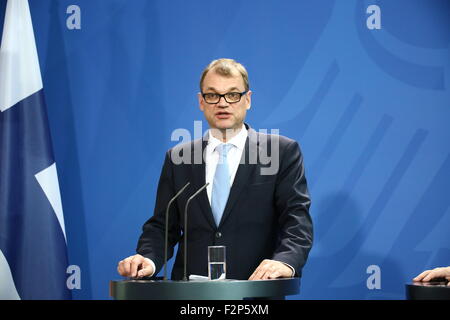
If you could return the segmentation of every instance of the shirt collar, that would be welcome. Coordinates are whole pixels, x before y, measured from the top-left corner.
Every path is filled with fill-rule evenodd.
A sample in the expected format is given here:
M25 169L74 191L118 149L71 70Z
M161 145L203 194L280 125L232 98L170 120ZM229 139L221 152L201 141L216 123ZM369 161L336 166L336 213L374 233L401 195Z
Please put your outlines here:
M238 134L228 141L227 144L231 144L241 150L243 150L248 136L248 131L245 125L243 124L241 129L238 133ZM213 150L220 144L223 142L216 138L211 134L211 132L209 129L208 133L209 137L208 138L208 146Z

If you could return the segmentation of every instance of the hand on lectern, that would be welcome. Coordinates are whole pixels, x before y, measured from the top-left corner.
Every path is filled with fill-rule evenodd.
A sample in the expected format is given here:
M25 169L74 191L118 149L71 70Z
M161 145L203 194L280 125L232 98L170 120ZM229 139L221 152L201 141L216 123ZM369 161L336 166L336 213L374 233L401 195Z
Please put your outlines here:
M118 273L122 276L127 277L140 278L153 275L154 271L154 266L150 259L144 257L141 255L137 254L120 261L117 268Z
M283 263L278 261L266 259L261 263L250 277L249 280L263 280L281 278L288 278L293 276L293 272L290 267Z
M446 267L441 267L435 268L431 270L427 270L423 272L414 278L413 281L418 281L427 282L431 281L435 279L444 279L448 281L448 286L450 286L450 266Z

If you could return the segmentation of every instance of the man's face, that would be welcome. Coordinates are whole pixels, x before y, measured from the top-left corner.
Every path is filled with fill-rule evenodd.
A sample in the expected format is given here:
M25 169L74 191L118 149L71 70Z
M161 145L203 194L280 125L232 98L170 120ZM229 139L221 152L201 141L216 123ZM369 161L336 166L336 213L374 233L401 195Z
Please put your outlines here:
M207 103L201 94L198 95L200 108L204 113L205 117L209 124L210 128L214 128L222 130L229 129L236 129L241 128L245 118L247 109L250 109L251 101L251 91L249 91L244 95L242 96L240 102L228 103L223 96L217 103L213 104ZM231 92L244 92L245 90L244 81L240 75L229 77L225 77L215 73L214 70L210 70L206 75L203 82L202 93L210 93L225 94Z

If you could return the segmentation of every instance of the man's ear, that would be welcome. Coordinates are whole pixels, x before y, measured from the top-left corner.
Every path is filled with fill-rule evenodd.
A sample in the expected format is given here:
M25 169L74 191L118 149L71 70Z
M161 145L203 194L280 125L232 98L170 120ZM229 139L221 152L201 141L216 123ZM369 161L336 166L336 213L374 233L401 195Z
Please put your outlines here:
M204 111L203 100L202 94L199 92L198 95L199 105L199 109L202 111Z
M251 108L251 98L252 92L253 91L249 90L246 95L245 97L247 100L247 110Z

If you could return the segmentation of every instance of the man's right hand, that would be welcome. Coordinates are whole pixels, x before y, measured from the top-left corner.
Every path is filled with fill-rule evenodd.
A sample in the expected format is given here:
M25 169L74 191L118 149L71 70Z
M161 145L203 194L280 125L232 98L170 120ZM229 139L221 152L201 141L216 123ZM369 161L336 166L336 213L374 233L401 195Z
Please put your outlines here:
M150 259L144 257L141 255L137 254L120 261L117 268L118 273L122 276L127 277L140 278L153 275L154 271L154 266L150 260Z

